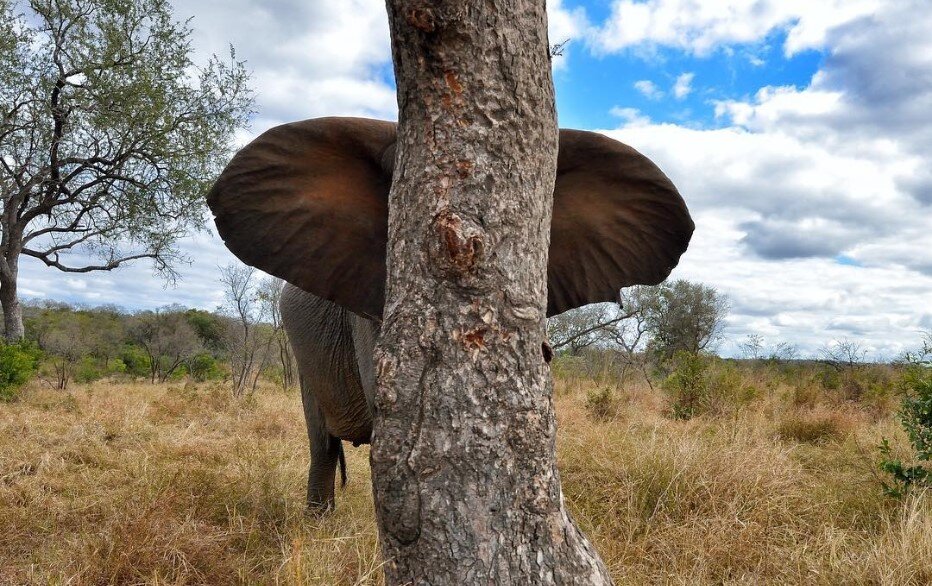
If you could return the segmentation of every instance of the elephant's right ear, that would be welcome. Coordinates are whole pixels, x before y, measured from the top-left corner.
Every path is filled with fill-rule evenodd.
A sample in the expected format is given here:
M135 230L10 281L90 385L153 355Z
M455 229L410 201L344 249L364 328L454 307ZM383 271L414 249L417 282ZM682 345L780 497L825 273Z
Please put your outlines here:
M320 118L279 126L264 133L236 154L208 194L207 202L214 215L217 228L227 247L242 261L356 313L374 317L381 316L384 300L387 209L396 134L393 122L351 118Z

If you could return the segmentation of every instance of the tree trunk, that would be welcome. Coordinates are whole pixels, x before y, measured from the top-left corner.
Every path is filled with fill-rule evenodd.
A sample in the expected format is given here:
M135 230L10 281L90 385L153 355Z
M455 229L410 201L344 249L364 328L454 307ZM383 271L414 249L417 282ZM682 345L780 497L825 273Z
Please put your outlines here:
M0 303L2 307L4 322L4 334L7 341L18 341L24 339L24 330L22 310L18 297L17 287L18 271L18 258L11 260L5 260L0 268Z
M379 384L371 456L374 492L388 584L611 584L606 568L566 512L555 457L555 430L550 373L544 358L547 254L557 149L557 134L544 0L388 0L400 116L397 156L390 199L386 304L378 354Z

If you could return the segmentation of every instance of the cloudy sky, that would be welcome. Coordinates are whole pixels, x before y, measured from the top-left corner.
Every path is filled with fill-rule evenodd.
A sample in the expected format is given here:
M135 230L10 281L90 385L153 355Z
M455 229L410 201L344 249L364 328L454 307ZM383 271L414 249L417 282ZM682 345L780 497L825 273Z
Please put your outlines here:
M734 354L742 337L756 332L770 345L785 341L810 354L831 341L845 338L862 341L873 357L889 357L919 342L920 332L932 330L932 17L927 0L554 0L548 1L551 43L570 39L554 70L560 126L602 131L648 154L675 181L695 217L698 231L673 276L706 283L726 294L732 305L722 353ZM389 119L397 118L384 0L174 0L177 16L193 18L195 48L202 59L233 45L252 71L258 111L241 142L278 123L325 115L358 115ZM20 288L24 295L92 304L116 303L132 309L176 303L212 309L220 302L217 267L234 261L217 237L204 233L183 244L192 261L177 288L165 288L144 264L107 274L68 276L24 259Z

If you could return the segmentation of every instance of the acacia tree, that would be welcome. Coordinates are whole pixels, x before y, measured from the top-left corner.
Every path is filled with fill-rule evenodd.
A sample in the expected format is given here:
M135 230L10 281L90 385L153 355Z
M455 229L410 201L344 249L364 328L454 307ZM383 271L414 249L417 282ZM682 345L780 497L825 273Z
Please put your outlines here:
M606 584L612 582L602 562L566 512L554 453L555 427L549 370L541 351L545 337L546 277L553 188L556 174L557 132L544 0L388 0L388 8L399 103L398 149L389 201L386 301L378 355L378 397L371 456L375 500L388 584L520 583L525 584Z
M676 280L656 287L649 303L647 325L650 338L649 348L661 363L669 360L679 351L695 354L710 348L721 337L729 307L728 298L709 286L684 280Z
M171 279L179 255L175 244L181 236L204 225L203 193L229 156L233 131L244 124L251 104L245 68L232 54L226 64L215 56L201 69L191 61L190 28L174 19L168 0L29 0L27 15L16 15L11 0L0 0L0 205L0 296L7 339L23 338L22 311L16 294L20 257L25 255L64 272L109 271L133 260L150 259L158 272Z

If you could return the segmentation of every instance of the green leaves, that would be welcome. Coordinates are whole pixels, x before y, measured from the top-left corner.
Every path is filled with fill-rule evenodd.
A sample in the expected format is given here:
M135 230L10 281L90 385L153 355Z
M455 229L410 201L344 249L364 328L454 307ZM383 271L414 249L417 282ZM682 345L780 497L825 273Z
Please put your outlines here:
M903 359L905 369L900 384L903 395L898 415L903 428L906 432L913 451L914 463L908 464L893 456L893 452L887 438L883 438L879 448L882 458L879 468L890 477L890 482L883 482L883 487L886 493L895 497L901 497L914 488L932 487L932 419L932 334L928 334L919 352L907 353Z
M252 102L246 69L231 50L228 58L213 57L204 64L192 61L191 30L186 21L177 21L167 0L32 0L24 18L14 15L9 0L0 0L0 48L17 59L15 66L0 65L0 94L4 98L0 145L5 164L0 170L4 212L0 227L8 235L22 234L22 242L11 242L7 251L22 251L62 270L109 270L131 260L150 258L158 269L169 275L178 255L175 243L189 231L203 229L206 209L202 197L232 153L234 132L246 124ZM68 263L70 252L90 253L104 262L89 262L83 253L80 267Z
M8 344L0 343L0 402L7 402L15 399L17 390L31 378L37 370L42 353L35 344L29 343Z

